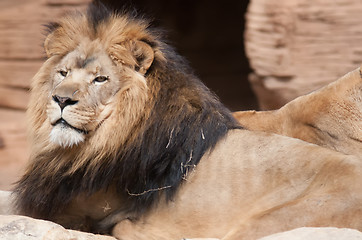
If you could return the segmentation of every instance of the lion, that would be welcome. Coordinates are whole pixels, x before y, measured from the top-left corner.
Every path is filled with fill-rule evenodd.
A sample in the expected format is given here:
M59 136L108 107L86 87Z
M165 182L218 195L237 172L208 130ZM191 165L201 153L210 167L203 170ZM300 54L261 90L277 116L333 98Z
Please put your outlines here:
M28 111L31 151L30 162L14 190L15 204L19 214L53 221L69 228L98 233L108 233L121 240L145 239L217 238L222 239L252 239L302 226L324 226L347 227L362 230L362 160L357 156L350 156L299 140L274 134L247 130L234 118L232 114L196 76L183 58L163 40L162 34L146 20L124 13L113 13L95 3L85 12L71 14L50 25L44 44L47 59L32 80L30 101Z
M241 124L250 130L257 130L270 132L301 139L305 141L335 150L347 154L352 154L358 156L362 156L362 81L360 68L358 68L334 82L316 91L304 96L299 97L282 107L281 109L272 111L242 111L234 113L234 117L238 119Z

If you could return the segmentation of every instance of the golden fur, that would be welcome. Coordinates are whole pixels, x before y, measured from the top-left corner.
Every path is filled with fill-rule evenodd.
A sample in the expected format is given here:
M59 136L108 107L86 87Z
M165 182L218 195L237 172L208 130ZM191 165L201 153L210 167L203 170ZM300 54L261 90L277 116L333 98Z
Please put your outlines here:
M176 239L198 237L210 237L228 239L253 239L276 232L303 226L325 226L348 227L362 230L362 190L360 186L362 179L362 161L358 157L348 156L295 139L266 133L243 130L229 112L217 99L193 74L186 64L174 51L161 41L157 32L153 32L144 21L118 14L99 13L105 10L96 8L85 14L70 15L51 27L45 43L48 59L34 77L28 113L32 146L31 161L25 174L16 186L15 195L20 213L57 222L67 227L98 232L115 226L111 232L119 239L129 240L134 239Z
M342 77L338 80L319 90L304 96L302 96L287 104L279 110L271 111L245 111L235 112L234 115L242 125L251 130L257 130L275 133L296 138L338 151L347 154L362 156L362 81L360 67Z
M230 132L226 139L220 142L211 154L206 155L181 189L174 201L170 203L161 202L158 207L137 221L124 220L119 222L113 230L113 235L123 239L131 240L148 239L174 239L204 237L218 238L225 240L254 239L274 233L288 230L299 227L324 227L329 226L354 228L362 231L361 217L362 213L361 201L362 197L362 191L360 187L362 168L361 159L350 157L313 145L294 139L267 133L235 130Z

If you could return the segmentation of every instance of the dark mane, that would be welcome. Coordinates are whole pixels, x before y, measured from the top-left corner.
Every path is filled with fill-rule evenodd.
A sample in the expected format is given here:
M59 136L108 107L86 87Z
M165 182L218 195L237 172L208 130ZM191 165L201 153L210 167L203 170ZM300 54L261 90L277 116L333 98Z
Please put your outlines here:
M187 64L171 47L161 42L162 53L166 60L166 64L156 59L147 73L148 86L155 101L151 101L148 107L152 109L151 114L148 119L141 119L132 131L138 133L136 139L125 143L118 147L119 151L113 156L105 156L104 165L95 167L89 165L84 168L79 169L72 175L67 174L72 167L72 162L62 164L57 172L51 176L43 174L54 162L59 161L60 157L67 153L57 153L58 158L51 157L55 153L47 153L37 156L37 161L28 167L28 173L19 182L15 190L17 197L17 205L23 214L51 220L54 215L62 211L66 205L76 196L81 193L91 194L101 189L107 189L110 185L115 184L120 195L126 200L124 208L129 212L137 216L145 212L158 202L164 193L169 201L175 194L184 180L199 162L205 152L214 147L218 141L224 137L230 129L237 129L241 128L228 109L222 105L218 99L193 73ZM106 21L107 17L103 9L100 15L93 6L87 13L94 28L100 21ZM151 28L149 32L154 32Z
M169 60L173 59L173 63L161 68L155 65L149 74L157 74L158 78L152 76L148 79L158 79L161 88L157 95L157 99L150 118L145 121L144 130L136 143L127 147L128 151L123 151L118 154L120 161L115 175L119 176L117 185L122 186L122 190L127 192L131 201L132 209L141 212L148 209L151 205L159 199L160 195L158 191L151 191L144 194L139 194L154 189L162 189L170 200L189 172L193 170L207 150L213 148L218 141L231 129L240 128L239 124L235 121L231 114L199 79L195 77L184 62L172 51L165 53ZM134 166L131 172L129 166Z

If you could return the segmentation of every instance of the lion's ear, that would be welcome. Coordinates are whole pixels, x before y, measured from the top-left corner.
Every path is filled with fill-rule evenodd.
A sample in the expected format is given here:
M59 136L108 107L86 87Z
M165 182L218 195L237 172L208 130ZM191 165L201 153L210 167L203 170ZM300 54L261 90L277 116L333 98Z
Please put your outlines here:
M55 45L54 37L55 33L53 32L52 31L46 38L44 42L44 49L47 56L49 59L52 56L57 54L57 49Z
M54 33L53 31L52 33L48 34L44 42L44 49L46 54L48 58L52 56L53 55L52 52L53 52L52 49L52 41Z
M131 51L133 55L136 60L136 65L135 69L139 72L144 75L150 67L154 60L154 51L152 47L147 43L143 41L137 40L131 44Z
M44 49L46 54L48 58L53 56L56 55L64 55L72 49L76 47L78 41L77 40L72 34L67 33L64 28L58 25L54 24L54 26L48 26L49 30L50 33L46 36L46 38L44 42Z
M60 54L64 51L64 47L62 43L63 42L68 42L64 39L65 37L64 30L59 24L55 23L50 23L52 24L47 25L48 29L48 34L44 42L44 49L46 54L48 58L55 55ZM63 34L60 33L64 32L63 33Z

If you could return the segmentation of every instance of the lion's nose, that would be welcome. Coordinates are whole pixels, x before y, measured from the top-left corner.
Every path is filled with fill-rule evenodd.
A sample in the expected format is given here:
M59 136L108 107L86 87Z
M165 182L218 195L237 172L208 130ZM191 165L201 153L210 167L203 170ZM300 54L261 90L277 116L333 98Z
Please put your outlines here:
M79 101L75 100L70 99L72 98L66 97L61 97L57 95L54 95L53 98L54 101L57 102L61 109L62 111L66 106L71 105L73 105L77 103Z

